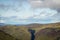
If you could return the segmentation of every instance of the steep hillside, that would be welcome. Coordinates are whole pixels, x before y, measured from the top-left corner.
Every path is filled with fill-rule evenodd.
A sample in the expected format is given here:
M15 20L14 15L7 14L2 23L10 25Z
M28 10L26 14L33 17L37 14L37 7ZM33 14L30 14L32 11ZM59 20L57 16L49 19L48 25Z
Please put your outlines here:
M20 40L29 40L30 38L30 36L27 30L28 29L24 27L20 27L12 26L4 26L6 27L1 27L0 30L2 30L7 33L13 36L14 37L19 39Z
M37 32L35 36L36 36L36 39L34 40L60 40L60 28L46 28L44 29L43 29Z
M8 34L3 31L0 30L0 40L15 40L17 39Z

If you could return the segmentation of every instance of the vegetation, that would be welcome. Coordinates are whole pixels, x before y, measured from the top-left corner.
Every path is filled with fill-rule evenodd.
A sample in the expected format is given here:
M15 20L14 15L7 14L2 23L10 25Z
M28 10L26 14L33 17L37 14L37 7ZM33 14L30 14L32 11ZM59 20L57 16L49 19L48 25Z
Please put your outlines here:
M29 24L30 25L14 26L12 25L10 26L10 25L6 25L6 26L0 27L0 30L4 31L6 33L14 37L11 37L10 39L12 40L15 40L18 39L18 40L31 40L31 36L30 33L28 32L28 29L32 29L35 30L36 32L35 32L35 40L56 40L57 39L57 37L60 37L60 23L52 23L52 24ZM4 37L6 37L6 36L2 36L5 39ZM5 40L9 40L9 38ZM52 35L52 34L55 34L55 35ZM1 35L2 33L0 33ZM1 38L1 36L0 37ZM12 39L12 38L14 38ZM53 30L54 29L54 30ZM43 32L42 31L43 31ZM54 32L54 33L53 33ZM10 36L9 36L10 37ZM3 39L2 40L3 40Z
M58 38L59 36L60 38L60 28L47 28L43 29L36 33L36 39L34 40L57 40ZM60 40L60 39L59 38L59 40Z
M15 38L8 34L0 30L0 40L17 40Z

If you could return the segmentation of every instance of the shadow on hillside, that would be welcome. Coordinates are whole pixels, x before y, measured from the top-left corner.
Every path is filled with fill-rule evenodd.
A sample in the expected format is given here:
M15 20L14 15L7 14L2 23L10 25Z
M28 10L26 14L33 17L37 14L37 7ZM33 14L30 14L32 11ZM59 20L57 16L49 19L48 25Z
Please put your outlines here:
M0 40L19 40L15 38L8 34L1 30L0 31Z
M34 35L35 31L36 30L28 29L29 33L30 31L31 36L31 40L34 40L35 38L35 33Z
M60 40L60 36L59 38L58 36L56 40Z

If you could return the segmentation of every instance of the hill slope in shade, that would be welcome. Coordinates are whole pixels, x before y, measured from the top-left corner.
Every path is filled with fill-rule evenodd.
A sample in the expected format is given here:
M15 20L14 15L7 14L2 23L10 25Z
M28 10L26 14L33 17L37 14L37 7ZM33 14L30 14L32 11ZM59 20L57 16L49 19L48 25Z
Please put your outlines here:
M36 33L36 39L34 40L39 40L37 39L42 40L58 40L56 39L60 40L60 39L57 38L60 38L60 28L46 28L44 29L43 29Z
M0 30L0 40L17 40L15 38L8 34L3 31Z

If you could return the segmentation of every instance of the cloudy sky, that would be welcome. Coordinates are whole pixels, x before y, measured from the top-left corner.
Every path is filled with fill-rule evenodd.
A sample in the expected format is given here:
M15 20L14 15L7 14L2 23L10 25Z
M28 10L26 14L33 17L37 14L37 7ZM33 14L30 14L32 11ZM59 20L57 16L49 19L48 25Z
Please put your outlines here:
M37 23L45 24L48 23L53 23L60 22L60 0L0 0L0 23L11 24L24 24Z

